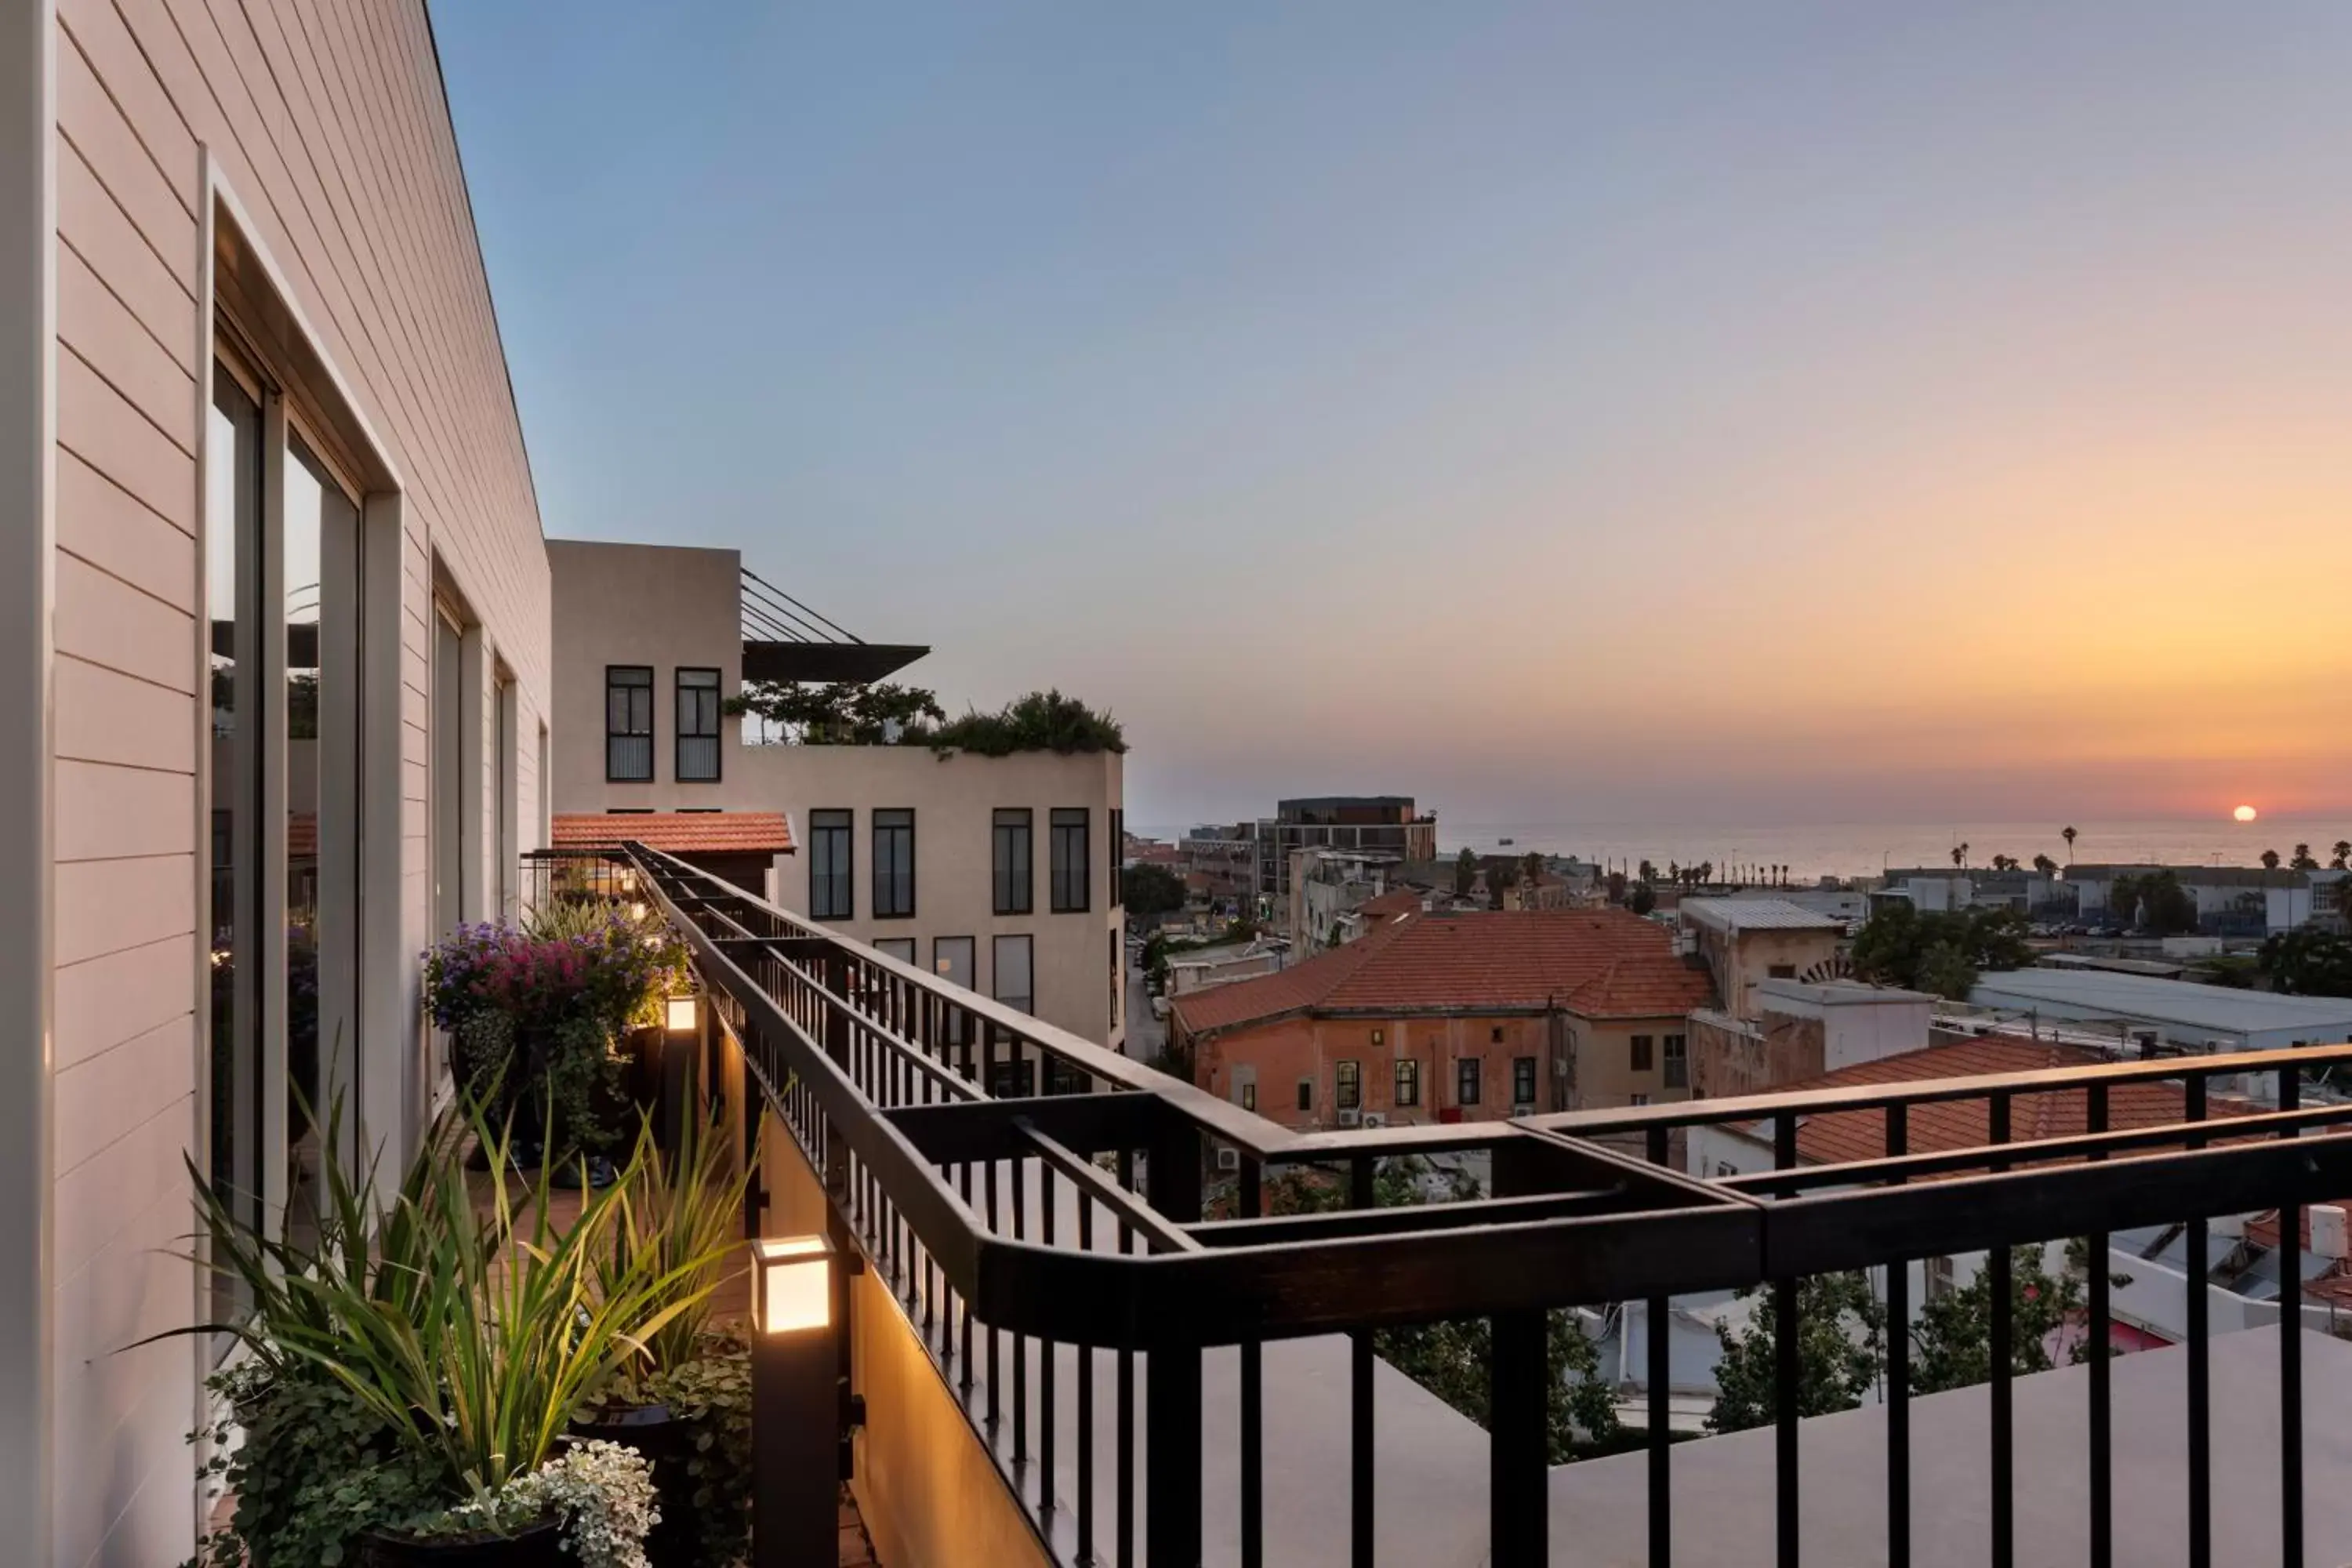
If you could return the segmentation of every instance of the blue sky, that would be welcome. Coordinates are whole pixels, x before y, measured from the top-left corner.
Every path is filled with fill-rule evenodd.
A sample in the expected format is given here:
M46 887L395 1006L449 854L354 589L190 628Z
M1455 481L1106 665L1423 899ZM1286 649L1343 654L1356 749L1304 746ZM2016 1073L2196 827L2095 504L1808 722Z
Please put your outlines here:
M1284 793L1402 792L1477 821L1774 821L2200 814L2247 798L2284 812L2352 805L2339 698L2352 650L2336 603L2352 567L2352 225L2342 174L2352 145L2352 6L1419 4L640 5L436 5L440 49L550 534L735 544L756 568L866 637L937 646L910 673L959 707L1053 683L1116 710L1130 728L1129 815L1147 823L1255 812Z

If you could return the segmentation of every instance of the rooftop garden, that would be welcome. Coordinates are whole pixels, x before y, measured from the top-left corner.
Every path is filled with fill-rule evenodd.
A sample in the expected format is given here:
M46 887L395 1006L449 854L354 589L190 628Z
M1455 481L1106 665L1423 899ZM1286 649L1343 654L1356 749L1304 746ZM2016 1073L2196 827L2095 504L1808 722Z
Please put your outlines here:
M728 714L756 721L755 743L925 746L936 751L964 751L992 757L1046 751L1065 754L1125 752L1124 730L1116 719L1055 689L1030 692L992 713L972 710L950 721L931 690L888 682L819 685L754 682L727 702Z

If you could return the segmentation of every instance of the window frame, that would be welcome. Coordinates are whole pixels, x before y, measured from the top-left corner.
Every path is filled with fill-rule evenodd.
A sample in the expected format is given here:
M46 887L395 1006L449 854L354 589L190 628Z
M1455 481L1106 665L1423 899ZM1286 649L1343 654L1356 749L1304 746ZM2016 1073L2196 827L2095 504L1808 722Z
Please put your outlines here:
M1400 1057L1393 1065L1391 1105L1398 1109L1419 1109L1421 1101L1421 1079L1419 1059L1410 1057Z
M868 810L870 857L869 915L875 920L911 920L917 913L917 812L912 808L877 808ZM899 868L895 865L903 849L903 908L898 901ZM903 834L903 845L892 843L889 865L885 862L886 833L895 841ZM890 894L886 906L886 887Z
M991 961L991 999L1034 1017L1035 1002L1035 942L1032 932L996 933L992 936ZM1014 944L1025 954L1024 966L1027 972L1027 991L1017 997L1003 994L1003 954L1010 950L1007 944Z
M1335 1108L1341 1110L1360 1110L1362 1105L1361 1063L1357 1058L1342 1058L1335 1061Z
M606 783L649 784L658 782L655 757L657 725L653 703L655 667L648 665L608 664L604 666L604 775ZM616 691L643 692L646 714L646 728L641 731L632 729L614 730L613 706ZM617 740L645 740L646 755L646 771L642 775L619 773L614 771L614 742ZM617 675L643 673L644 684L616 681ZM634 700L630 718L624 722L635 723Z
M679 667L674 670L673 689L673 775L678 784L718 784L723 782L723 672L716 667ZM698 729L688 731L686 698L689 692L709 694L709 729L707 734ZM688 740L709 740L711 743L711 767L708 775L688 772L685 745ZM688 676L709 676L709 683L688 686Z
M824 921L848 921L856 919L855 834L856 814L854 808L813 808L809 814L809 911L811 920ZM838 834L839 866L824 871L829 891L836 886L843 895L840 908L830 908L830 900L820 900L820 861L830 861L834 853L831 847L820 854L820 842L831 844L831 836Z
M1465 1109L1481 1105L1483 1087L1483 1062L1480 1057L1466 1055L1456 1059L1456 1105Z
M1512 1105L1532 1105L1536 1103L1539 1082L1539 1058L1533 1056L1518 1056L1512 1059ZM1526 1089L1524 1096L1519 1092L1523 1082Z
M1312 1115L1314 1109L1315 1079L1303 1077L1297 1079L1296 1092L1296 1107L1297 1113Z
M1650 1034L1633 1034L1629 1037L1629 1070L1635 1072L1650 1072L1655 1070L1655 1037Z
M1689 1061L1686 1034L1666 1034L1662 1037L1661 1067L1664 1089L1686 1089L1690 1088Z
M1049 910L1053 914L1090 912L1091 876L1090 840L1092 822L1091 807L1049 807Z
M1034 912L1034 807L993 807L992 818L992 911L998 916L1029 915ZM1017 840L1017 856L1012 847Z

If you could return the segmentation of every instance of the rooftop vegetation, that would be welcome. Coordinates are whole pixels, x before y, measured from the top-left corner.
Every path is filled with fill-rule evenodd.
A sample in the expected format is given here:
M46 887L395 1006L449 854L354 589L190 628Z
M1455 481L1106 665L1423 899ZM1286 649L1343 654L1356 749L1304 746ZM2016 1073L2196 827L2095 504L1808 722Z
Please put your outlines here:
M1125 752L1123 729L1116 719L1055 689L1030 692L992 713L972 710L950 721L932 690L889 682L820 685L754 682L727 702L728 713L757 721L759 740L771 743L927 746L934 750L962 750L991 757L1048 751L1065 754Z

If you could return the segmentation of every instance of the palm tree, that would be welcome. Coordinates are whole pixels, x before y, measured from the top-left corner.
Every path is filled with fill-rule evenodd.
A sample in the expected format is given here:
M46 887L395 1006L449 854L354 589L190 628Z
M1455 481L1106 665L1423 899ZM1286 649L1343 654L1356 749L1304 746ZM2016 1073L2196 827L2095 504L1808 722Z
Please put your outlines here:
M2044 854L2038 853L2032 862L2035 872L2046 878L2053 876L2059 870L2058 863Z
M1965 868L1969 847L1966 841L1954 845L1950 851L1950 857L1955 868Z
M2260 860L2265 869L2275 870L2280 867L2282 858L2276 849L2266 849L2261 854Z
M2078 835L2075 827L2070 825L2063 827L2061 835L2068 848L2068 864L2072 864L2072 851Z
M2306 871L2319 869L2319 863L2311 851L2311 846L2306 843L2297 843L2290 865L2294 869Z
M2346 868L2352 866L2352 840L2338 839L2332 847L2332 866L2337 868Z

